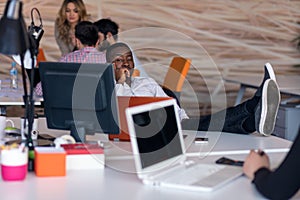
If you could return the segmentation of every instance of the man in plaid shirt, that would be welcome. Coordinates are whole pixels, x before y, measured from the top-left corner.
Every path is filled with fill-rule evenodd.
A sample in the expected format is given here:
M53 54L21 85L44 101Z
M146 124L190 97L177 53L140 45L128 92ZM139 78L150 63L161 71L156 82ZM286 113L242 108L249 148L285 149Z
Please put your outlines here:
M87 21L81 21L76 25L75 30L75 40L74 42L78 50L75 51L68 54L61 58L59 62L64 62L85 63L106 63L106 56L104 52L97 51L98 43L99 45L98 31L97 27L91 22ZM35 91L36 95L41 96L43 95L42 91L41 82L36 85Z

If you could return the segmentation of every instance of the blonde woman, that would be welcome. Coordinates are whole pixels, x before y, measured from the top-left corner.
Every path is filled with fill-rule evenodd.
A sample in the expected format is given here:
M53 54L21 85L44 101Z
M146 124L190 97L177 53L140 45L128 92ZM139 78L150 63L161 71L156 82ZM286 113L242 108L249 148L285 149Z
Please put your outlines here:
M55 22L55 38L61 52L62 56L73 51L75 48L75 27L78 23L78 22L86 20L88 18L88 14L87 13L86 8L82 0L64 0L60 9L58 13L58 16Z

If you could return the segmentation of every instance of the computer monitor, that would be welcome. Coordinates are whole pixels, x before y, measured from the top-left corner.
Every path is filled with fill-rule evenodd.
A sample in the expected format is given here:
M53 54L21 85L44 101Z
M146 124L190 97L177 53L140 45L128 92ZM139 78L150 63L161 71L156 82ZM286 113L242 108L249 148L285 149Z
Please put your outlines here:
M85 142L85 138L86 134L103 133L116 134L120 134L119 123L119 117L118 108L115 90L115 81L113 68L111 64L99 64L77 63L47 62L41 62L39 66L40 75L42 86L44 102L44 110L48 128L53 129L70 130L72 135L77 142Z

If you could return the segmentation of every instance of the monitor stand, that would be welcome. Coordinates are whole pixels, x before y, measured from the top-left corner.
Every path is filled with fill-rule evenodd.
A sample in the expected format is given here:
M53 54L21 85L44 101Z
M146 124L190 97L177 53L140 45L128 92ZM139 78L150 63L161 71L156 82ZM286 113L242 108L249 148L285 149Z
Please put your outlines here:
M86 132L85 127L81 126L76 126L74 123L72 126L71 124L70 131L70 135L74 138L76 142L80 142L84 143L86 141L85 134L86 136Z
M74 138L76 142L80 142L85 143L86 141L87 130L93 130L92 127L93 127L92 123L81 121L79 122L72 122L69 124L70 130L70 135Z

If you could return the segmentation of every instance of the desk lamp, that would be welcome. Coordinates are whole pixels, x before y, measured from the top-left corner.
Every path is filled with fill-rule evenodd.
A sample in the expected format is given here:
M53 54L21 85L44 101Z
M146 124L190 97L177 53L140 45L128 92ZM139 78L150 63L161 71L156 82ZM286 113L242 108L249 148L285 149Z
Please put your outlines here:
M19 0L8 0L5 9L4 14L0 21L0 53L7 55L20 55L22 75L23 86L24 90L24 94L23 98L25 106L25 120L24 127L26 124L26 120L28 120L28 132L26 141L29 151L29 158L33 151L34 150L33 143L31 136L32 127L34 118L34 111L33 88L33 81L30 81L30 92L28 95L27 86L26 73L24 65L24 56L27 49L31 51L36 48L34 41L30 34L27 32L25 24L22 13L22 9L23 3ZM35 54L31 53L32 65L32 69L34 66L34 55ZM29 169L33 169L33 161L31 164L29 159ZM30 76L33 78L33 69Z

